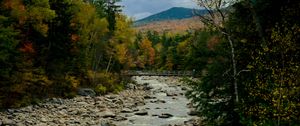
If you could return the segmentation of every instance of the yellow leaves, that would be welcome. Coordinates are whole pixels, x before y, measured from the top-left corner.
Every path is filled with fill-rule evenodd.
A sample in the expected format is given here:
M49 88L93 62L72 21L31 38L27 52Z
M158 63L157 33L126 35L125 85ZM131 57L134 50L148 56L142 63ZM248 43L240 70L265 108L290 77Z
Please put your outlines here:
M116 50L117 48L117 57L119 61L121 64L125 64L127 61L128 55L128 51L125 44L119 44L121 45L117 45Z
M189 51L189 47L188 49L189 46L188 47L189 42L190 41L186 40L184 41L179 43L177 47L177 52L180 54L185 54Z
M73 89L74 87L74 89L78 88L79 84L80 86L80 81L74 76L68 75L66 76L66 80L70 82Z
M149 65L153 65L154 64L155 56L155 51L153 47L152 46L152 42L150 40L146 39L144 39L140 44L139 46L142 54L145 56L144 61L145 62L149 64Z
M100 38L104 36L108 31L107 26L108 26L108 22L103 18L104 19L100 19L97 15L95 7L92 6L92 5L84 3L85 2L78 0L72 1L72 6L73 6L70 11L71 11L75 14L71 17L73 17L70 22L70 27L76 31L79 31L79 33L75 33L80 37L75 37L80 39L76 40L80 42L83 44L87 44L99 42Z
M49 28L47 24L44 24L40 23L42 24L37 24L33 25L34 29L40 32L43 36L47 36L48 30Z
M255 67L251 65L247 65L247 67L245 68L252 69Z
M116 20L116 25L115 38L118 40L120 40L124 42L132 44L134 42L134 38L135 32L133 28L131 28L132 22L132 21L125 16L121 15L117 15Z

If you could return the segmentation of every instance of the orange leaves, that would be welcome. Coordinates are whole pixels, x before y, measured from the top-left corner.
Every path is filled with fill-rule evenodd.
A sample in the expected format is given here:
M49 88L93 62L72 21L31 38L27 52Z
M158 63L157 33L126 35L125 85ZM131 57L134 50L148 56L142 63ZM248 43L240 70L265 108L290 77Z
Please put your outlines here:
M4 8L9 10L11 11L11 15L15 18L17 18L19 20L19 24L21 24L21 25L25 23L27 18L26 13L26 9L24 5L21 0L6 0L4 1L3 2L3 6Z
M79 41L80 37L80 36L76 34L72 34L71 37L72 42L76 42Z
M207 45L208 49L213 50L215 50L215 46L219 43L220 43L220 38L218 36L215 36L211 37L208 41Z
M33 47L33 44L31 42L27 42L23 44L23 45L19 50L24 53L35 53L35 51Z
M141 55L145 58L141 59L145 61L141 61L144 62L146 64L153 65L155 60L155 50L152 46L152 42L150 40L146 39L145 39L140 43L139 47L141 52Z

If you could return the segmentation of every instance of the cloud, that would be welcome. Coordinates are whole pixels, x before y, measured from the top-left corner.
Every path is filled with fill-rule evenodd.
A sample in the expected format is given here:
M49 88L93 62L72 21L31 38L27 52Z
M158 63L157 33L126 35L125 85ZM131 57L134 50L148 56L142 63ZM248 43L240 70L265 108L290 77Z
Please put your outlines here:
M146 12L141 12L143 13L138 13L133 15L134 18L138 20L139 19L141 19L149 16L153 14L154 13Z
M143 18L143 17L163 11L168 9L172 7L184 7L193 8L197 7L195 6L196 4L192 1L194 0L123 0L120 4L124 6L123 11L126 14L131 17L133 17L137 19Z

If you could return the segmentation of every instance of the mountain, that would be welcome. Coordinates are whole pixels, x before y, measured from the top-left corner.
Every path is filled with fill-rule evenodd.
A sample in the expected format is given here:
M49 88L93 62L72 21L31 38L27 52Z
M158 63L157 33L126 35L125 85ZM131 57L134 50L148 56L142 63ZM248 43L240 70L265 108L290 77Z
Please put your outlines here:
M176 20L190 18L194 16L195 16L195 11L198 14L205 14L208 12L205 10L197 10L188 8L178 7L174 7L169 9L165 11L163 11L161 12L150 16L136 21L135 24L135 26L138 26L143 25L149 23L160 21L171 20Z
M172 20L168 20L160 21L150 22L146 24L134 27L136 30L140 32L145 33L148 31L155 31L159 33L163 33L166 32L176 34L186 33L187 32L199 29L206 27L205 26L200 20L199 18L194 16L195 17L182 19Z

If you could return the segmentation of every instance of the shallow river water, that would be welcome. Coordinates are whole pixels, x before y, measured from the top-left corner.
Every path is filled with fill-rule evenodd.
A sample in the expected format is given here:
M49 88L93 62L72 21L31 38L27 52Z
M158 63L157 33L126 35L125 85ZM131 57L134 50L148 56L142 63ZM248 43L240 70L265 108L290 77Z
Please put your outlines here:
M191 111L188 107L189 100L184 96L185 91L185 87L179 83L179 79L170 77L167 78L163 77L132 77L138 84L147 84L149 88L151 88L150 98L145 100L145 105L137 107L140 110L144 110L148 113L145 115L128 115L124 114L124 116L128 116L128 120L121 122L117 125L140 126L153 126L176 125L182 125L184 122L194 118L187 113Z

